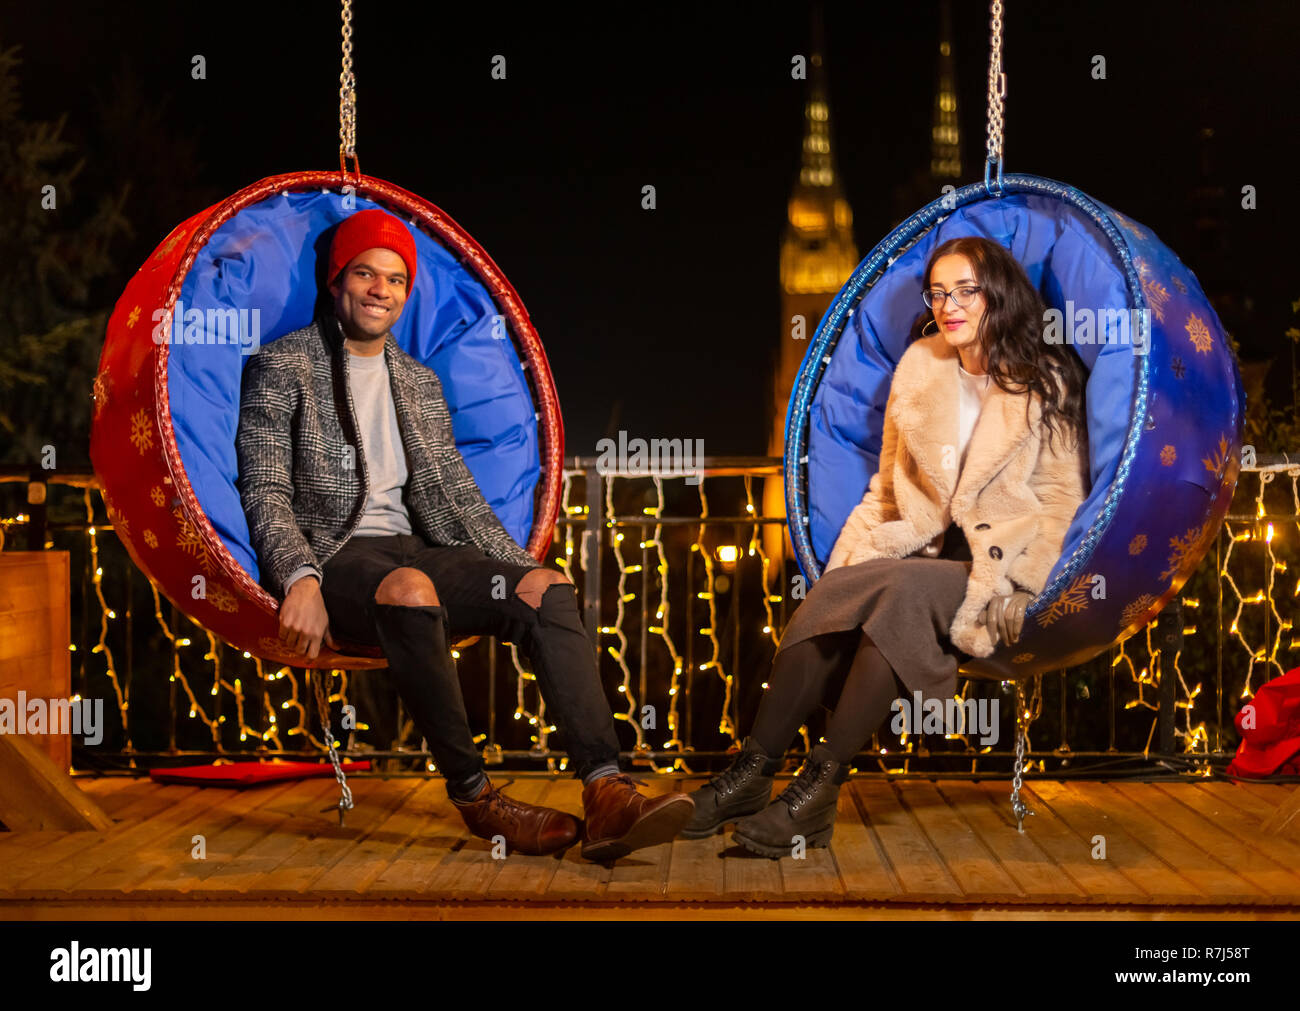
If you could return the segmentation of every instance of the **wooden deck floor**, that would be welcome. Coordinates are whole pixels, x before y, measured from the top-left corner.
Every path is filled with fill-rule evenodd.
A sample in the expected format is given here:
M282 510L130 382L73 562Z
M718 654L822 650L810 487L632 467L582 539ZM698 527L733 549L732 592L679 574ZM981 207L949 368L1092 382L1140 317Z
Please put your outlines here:
M609 867L583 861L576 846L561 857L492 856L489 842L470 836L448 801L440 778L352 778L356 807L339 828L331 778L245 790L156 785L145 779L98 778L78 781L117 822L111 832L0 832L0 919L312 918L324 915L362 918L743 916L747 915L987 918L1201 916L1294 918L1300 910L1300 830L1266 836L1259 826L1295 787L1198 781L1169 783L1031 781L1025 791L1035 814L1017 834L1003 782L853 780L842 792L833 846L777 861L750 856L722 833L706 840L680 840L634 853ZM580 784L571 779L518 778L505 792L580 814ZM702 779L648 778L647 791L693 790ZM191 856L196 834L206 838L206 860ZM1105 836L1106 859L1092 858L1095 836Z

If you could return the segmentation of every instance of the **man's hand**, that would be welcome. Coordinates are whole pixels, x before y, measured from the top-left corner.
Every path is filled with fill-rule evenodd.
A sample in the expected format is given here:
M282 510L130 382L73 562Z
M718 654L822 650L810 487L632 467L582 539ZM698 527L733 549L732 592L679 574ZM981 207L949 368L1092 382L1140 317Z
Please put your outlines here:
M1024 590L1016 590L1008 595L995 595L986 606L982 619L995 646L999 643L1016 643L1022 630L1025 610L1033 599L1033 595Z
M279 638L295 652L314 660L319 654L322 640L332 649L338 649L328 629L328 618L317 578L311 575L305 575L293 583L279 610Z

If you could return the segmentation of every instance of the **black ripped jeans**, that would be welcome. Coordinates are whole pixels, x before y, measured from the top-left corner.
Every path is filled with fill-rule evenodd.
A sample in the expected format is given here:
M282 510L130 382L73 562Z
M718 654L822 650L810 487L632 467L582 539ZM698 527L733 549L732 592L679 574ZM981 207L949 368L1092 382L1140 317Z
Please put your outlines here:
M528 655L543 697L581 777L600 766L618 762L618 743L611 710L600 683L593 652L579 615L574 587L568 583L548 585L536 609L515 595L517 584L532 569L491 558L473 546L430 546L414 534L352 538L325 564L321 588L333 635L383 648L398 692L433 754L436 765L449 782L461 783L474 779L485 767L472 736L449 643L466 636L486 634L517 645ZM440 604L434 608L376 604L375 593L385 577L399 566L420 570L431 580Z

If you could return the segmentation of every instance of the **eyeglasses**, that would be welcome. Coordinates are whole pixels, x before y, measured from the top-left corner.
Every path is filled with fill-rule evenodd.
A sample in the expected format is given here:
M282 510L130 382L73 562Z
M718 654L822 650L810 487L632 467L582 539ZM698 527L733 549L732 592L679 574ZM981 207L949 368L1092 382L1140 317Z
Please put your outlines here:
M965 308L971 304L976 294L983 289L979 286L973 285L969 286L960 286L947 293L939 288L922 290L921 295L924 303L933 310L937 311L950 297L958 308Z

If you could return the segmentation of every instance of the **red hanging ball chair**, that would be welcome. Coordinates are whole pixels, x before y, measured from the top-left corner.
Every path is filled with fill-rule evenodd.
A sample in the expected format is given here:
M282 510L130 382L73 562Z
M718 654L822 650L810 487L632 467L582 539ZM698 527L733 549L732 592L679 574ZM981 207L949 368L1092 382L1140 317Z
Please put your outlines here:
M552 537L559 507L564 434L556 392L543 348L519 296L486 252L436 205L383 180L341 171L282 174L261 180L178 225L130 280L111 317L94 389L91 455L111 523L136 564L180 610L239 650L276 662L310 667L359 669L385 666L374 649L322 650L314 662L288 650L278 639L278 603L262 586L237 490L234 444L243 366L261 345L309 324L316 304L325 233L354 211L377 206L411 223L419 256L416 281L393 333L402 349L438 373L450 407L457 446L489 503L512 536L540 561Z

